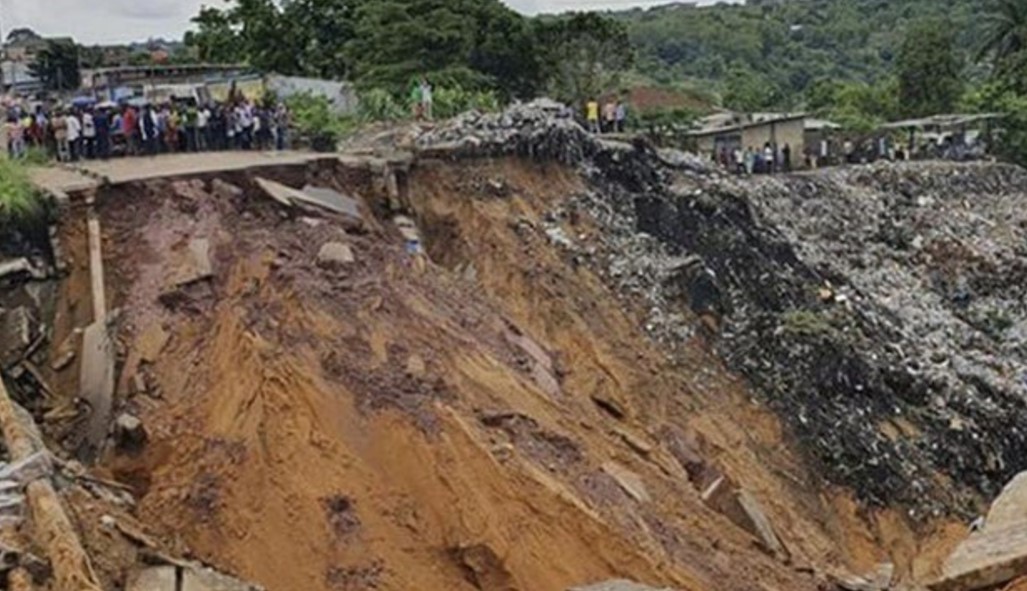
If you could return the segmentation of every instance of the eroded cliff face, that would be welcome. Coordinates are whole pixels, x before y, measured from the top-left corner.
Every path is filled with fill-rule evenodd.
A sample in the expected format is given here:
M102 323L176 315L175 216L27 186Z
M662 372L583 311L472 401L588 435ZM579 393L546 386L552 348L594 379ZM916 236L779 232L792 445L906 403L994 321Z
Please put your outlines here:
M725 175L686 154L600 140L538 106L519 106L499 115L469 115L436 128L390 131L387 158L354 151L337 162L137 183L106 190L97 200L118 372L113 414L140 418L148 439L128 452L111 442L98 467L107 476L128 483L138 503L133 516L161 546L205 561L272 590L451 589L559 591L617 577L683 590L819 589L849 575L888 572L893 584L927 581L966 528L959 522L1025 465L1023 350L1024 171L997 164L902 164L745 179ZM41 420L59 408L73 419L77 361L54 363L91 308L84 212L73 208L60 223L68 274L55 291L52 358L39 360L54 399L17 392ZM347 212L285 204L306 185L346 197ZM42 421L54 445L75 443L75 420ZM119 585L120 566L102 573Z
M592 243L568 244L570 251L602 253L592 260L623 293L642 297L651 304L648 328L663 343L674 343L696 326L677 311L681 301L708 321L702 328L730 367L746 376L765 403L775 409L830 480L851 488L872 505L907 503L913 516L923 517L951 510L972 514L979 494L989 498L1026 465L1024 340L1027 328L1024 293L1025 256L1024 170L999 164L907 163L836 169L787 176L740 179L690 165L674 167L665 155L613 146L591 176L593 189L574 203L607 224Z

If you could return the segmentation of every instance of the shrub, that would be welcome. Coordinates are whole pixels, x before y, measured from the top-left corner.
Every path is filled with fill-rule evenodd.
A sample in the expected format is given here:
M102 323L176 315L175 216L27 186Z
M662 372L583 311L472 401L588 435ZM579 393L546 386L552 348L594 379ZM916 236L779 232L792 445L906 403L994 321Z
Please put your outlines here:
M29 178L26 167L23 163L4 158L0 162L0 227L18 226L35 224L45 215L45 208L40 194L36 191Z
M361 119L368 121L396 121L404 119L410 115L410 111L397 100L394 95L381 88L375 88L362 93L359 98L359 111Z
M22 161L24 163L28 165L34 165L41 166L49 164L51 160L50 154L43 148L34 146L28 148Z
M500 103L498 96L493 91L469 91L459 87L447 87L434 90L434 117L438 119L445 119L454 117L464 112L472 110L490 112L499 111Z
M351 118L335 113L329 100L323 96L317 96L310 93L303 93L291 96L286 102L292 114L293 126L300 135L310 140L315 148L330 150L343 137L353 131L355 123Z

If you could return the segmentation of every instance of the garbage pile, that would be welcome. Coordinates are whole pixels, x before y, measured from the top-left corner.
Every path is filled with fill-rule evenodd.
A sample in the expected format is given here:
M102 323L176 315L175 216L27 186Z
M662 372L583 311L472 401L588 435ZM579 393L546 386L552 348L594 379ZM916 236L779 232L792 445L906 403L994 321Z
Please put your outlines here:
M420 134L415 141L416 148L423 154L439 151L458 156L464 154L500 156L505 155L517 155L554 160L573 165L584 160L594 152L596 140L578 124L565 106L547 99L540 99L527 103L515 104L498 113L468 112Z
M633 163L656 170L633 171L621 183L614 174L594 175L596 191L576 201L612 231L604 233L596 262L631 295L643 294L650 311L647 329L663 342L674 342L690 333L681 325L694 323L680 309L685 302L716 335L715 344L730 365L748 377L770 406L779 412L830 479L856 489L868 503L909 502L915 517L957 508L970 512L973 493L995 494L1010 477L1027 466L1027 371L1024 342L1027 326L1024 293L1027 216L1018 208L1027 172L1003 165L885 164L802 175L744 180L714 173L672 173L659 160L640 158ZM639 192L638 177L663 179ZM631 281L623 281L616 269L633 269ZM961 486L940 485L939 473ZM663 261L655 273L651 260Z
M699 333L707 335L732 368L746 376L767 404L781 415L826 479L852 488L869 504L908 503L914 518L949 511L970 513L979 494L994 495L1009 478L1027 467L1027 310L1025 304L1027 214L1021 206L1027 174L1019 168L990 164L919 163L881 164L775 177L741 178L714 170L697 156L593 138L570 120L534 105L521 105L496 115L469 114L419 137L418 146L459 146L479 156L518 153L576 163L591 188L552 209L543 231L574 262L590 266L637 309L645 310L645 329L656 340L674 347ZM584 213L594 220L598 231L578 231L574 221Z

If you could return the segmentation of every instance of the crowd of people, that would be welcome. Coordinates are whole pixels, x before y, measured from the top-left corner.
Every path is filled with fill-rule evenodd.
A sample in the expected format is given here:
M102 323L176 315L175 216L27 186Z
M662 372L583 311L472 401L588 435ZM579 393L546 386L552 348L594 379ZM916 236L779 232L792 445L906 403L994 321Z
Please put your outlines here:
M732 170L738 175L771 174L781 172L790 172L792 167L792 148L786 143L780 146L767 141L762 148L747 147L743 150L740 146L732 148L722 147L713 153L713 160L726 169Z
M621 100L609 100L600 106L599 100L593 98L587 101L585 108L585 117L588 130L594 134L623 133L625 129L627 117L627 105Z
M115 156L154 155L165 153L231 150L285 150L289 143L290 112L283 103L271 106L240 99L225 103L200 104L193 100L168 102L158 105L104 104L49 108L40 105L32 112L17 105L9 107L4 128L9 155L13 158L23 158L30 147L46 150L57 161L70 162L86 159L105 159Z

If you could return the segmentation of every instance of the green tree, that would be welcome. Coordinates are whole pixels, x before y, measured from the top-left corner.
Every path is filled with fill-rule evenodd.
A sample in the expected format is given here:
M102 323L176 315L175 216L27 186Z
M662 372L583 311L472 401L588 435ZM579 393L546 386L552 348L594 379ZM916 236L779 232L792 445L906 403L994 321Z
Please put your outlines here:
M727 76L722 101L724 106L733 110L748 112L770 109L781 106L784 100L783 92L766 76L739 66L731 69Z
M346 79L350 74L350 64L346 55L346 46L355 37L355 22L356 10L363 0L291 0L283 4L281 20L283 28L288 30L290 50L295 54L297 69L294 73L312 77L331 79Z
M79 61L79 47L71 41L51 41L41 50L37 54L35 60L30 66L30 70L35 77L40 80L45 88L49 90L70 90L78 88L80 84Z
M986 24L984 40L978 49L977 60L990 62L997 79L1018 92L1027 92L1027 80L1023 74L1027 74L1027 0L994 0L991 10L982 17Z
M346 52L355 79L362 88L383 87L396 94L404 93L412 81L425 74L436 86L472 89L497 88L506 96L524 96L532 93L540 78L540 66L534 54L536 48L525 18L515 13L497 0L379 0L363 3L356 9L354 33Z
M299 62L301 52L295 45L292 23L284 18L281 11L273 0L235 0L234 6L230 9L228 14L231 21L237 29L239 41L249 64L262 71L286 74L301 73Z
M234 26L233 20L227 12L214 8L204 6L196 16L191 21L198 29L186 32L184 39L185 44L196 51L199 60L208 63L237 63L245 60L239 36Z
M592 12L575 14L549 22L538 22L536 32L539 47L546 70L551 72L549 82L550 92L557 98L575 104L579 104L619 88L621 75L634 64L634 53L626 28L623 23Z
M951 112L962 94L962 64L955 52L951 23L937 20L923 21L908 29L899 53L897 63L897 74L899 82L899 99L904 115L919 116Z

